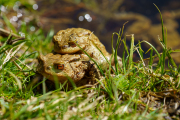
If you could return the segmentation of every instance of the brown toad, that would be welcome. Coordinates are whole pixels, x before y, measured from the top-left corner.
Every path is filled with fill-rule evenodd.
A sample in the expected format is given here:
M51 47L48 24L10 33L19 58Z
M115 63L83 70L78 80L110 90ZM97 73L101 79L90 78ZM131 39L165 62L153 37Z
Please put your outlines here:
M63 55L50 53L46 55L40 55L40 57L38 59L39 63L37 67L37 72L39 73L48 79L52 81L56 80L56 78L59 82L64 83L67 79L68 81L68 77L72 79L75 83L82 79L86 75L91 76L98 77L96 76L97 72L94 72L98 69L92 67L93 64L90 63L88 56L87 56L84 54L77 54L71 55L67 54ZM92 72L95 73L93 76L92 73Z
M54 47L54 51L55 53L64 54L84 54L84 52L74 43L76 43L86 52L100 65L103 69L108 67L108 65L106 59L103 57L105 56L109 62L111 55L106 51L105 47L94 34L90 31L86 29L80 28L69 28L65 30L60 30L56 35L55 34L53 39ZM118 57L119 64L122 65L121 59L122 58ZM95 47L97 46L101 51L101 52ZM104 56L102 54L103 52ZM113 61L112 64L114 63Z

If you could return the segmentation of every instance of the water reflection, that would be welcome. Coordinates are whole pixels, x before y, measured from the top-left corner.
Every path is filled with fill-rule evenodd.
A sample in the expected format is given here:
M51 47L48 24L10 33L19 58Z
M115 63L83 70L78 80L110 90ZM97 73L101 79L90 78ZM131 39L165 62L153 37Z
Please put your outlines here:
M89 19L90 17L90 15L89 14L85 14L85 19Z
M27 24L30 20L28 17L25 17L24 20Z
M22 17L22 13L17 13L17 17L19 18Z
M20 7L21 3L20 1L17 1L13 7L14 12L15 11L18 11L19 9L19 5Z
M89 22L93 21L92 20L91 16L89 19L86 20Z
M18 20L17 16L13 16L12 19L12 20L16 22Z
M2 5L0 7L2 9L0 9L2 12L6 12L6 7Z
M36 4L34 4L33 7L34 10L37 10L38 9L38 5Z
M19 33L21 37L25 37L25 33L21 32L19 32Z
M19 7L20 6L14 5L13 8L14 11L18 11Z
M35 31L35 27L33 26L31 26L30 29L31 31Z
M20 19L18 22L18 27L20 27L22 25L22 21Z
M79 21L83 21L84 19L84 17L83 16L79 16Z
M84 16L87 21L90 22L92 21L92 17L88 14L84 14L86 15Z
M18 0L15 4L15 5L20 6L21 4L20 0L19 2Z
M52 0L55 2L44 2L40 0L36 0L36 3L30 3L31 7L31 11L35 12L40 11L45 11L35 15L32 13L28 12L29 8L22 2L17 1L14 5L13 9L9 13L9 8L4 5L0 5L1 14L5 15L18 30L22 24L27 24L27 27L30 23L29 31L34 31L41 27L48 32L52 26L56 33L58 30L74 27L80 27L88 29L92 31L96 34L106 47L111 52L111 47L109 44L113 32L118 32L119 30L125 22L130 21L125 27L124 34L135 34L135 41L140 40L145 40L149 41L154 44L158 50L159 43L157 35L161 35L161 29L159 16L158 12L154 6L152 1L144 0L146 1L140 0L106 0L102 4L102 0L94 0L82 2L86 0L66 0L68 1L62 0L63 1L57 0ZM179 42L179 34L177 30L179 30L178 26L179 22L176 25L177 20L180 21L179 13L180 2L175 1L177 0L171 0L176 2L176 4L160 4L156 1L157 6L161 9L164 20L164 24L168 31L168 38L173 39L170 41L175 41ZM171 11L172 7L174 13L169 12L169 17L165 17L168 16L164 12L163 6L167 8L167 11ZM5 26L5 22L1 22L2 17L0 20L0 27ZM21 36L24 36L24 33L20 33ZM171 42L167 45L171 46L170 44L174 42ZM180 44L176 42L177 46ZM170 1L169 1L169 3L174 3ZM165 0L167 3L168 0ZM178 8L178 3L179 3L179 7ZM121 53L121 50L118 52ZM177 9L177 11L174 10Z
M21 2L19 1L15 1L17 2L10 3L14 6L10 6L9 4L5 4L1 5L0 3L0 28L6 29L7 30L11 30L11 28L5 23L11 22L9 23L13 25L16 30L17 31L18 31L19 36L24 37L26 36L24 32L25 31L20 31L23 24L24 29L23 30L27 29L27 32L32 31L30 32L34 32L36 31L36 27L38 27L38 25L39 21L36 22L35 17L36 16L29 11L31 11L36 12L33 10L37 10L39 5L35 4L35 0L33 3L26 2L28 3ZM30 5L33 7L28 7ZM6 20L8 21L5 21Z

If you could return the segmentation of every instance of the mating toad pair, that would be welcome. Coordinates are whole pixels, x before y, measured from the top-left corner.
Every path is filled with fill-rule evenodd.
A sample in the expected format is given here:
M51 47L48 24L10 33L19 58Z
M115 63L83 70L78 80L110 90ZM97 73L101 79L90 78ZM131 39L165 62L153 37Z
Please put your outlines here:
M104 70L109 67L109 65L104 57L105 56L109 61L111 57L111 55L106 51L105 47L99 40L91 31L81 28L70 28L65 30L61 30L55 35L54 36L53 41L54 45L54 49L53 53L50 53L44 56L42 55L38 58L39 64L37 67L37 71L42 75L48 79L52 81L57 80L62 83L69 79L68 78L72 79L75 83L81 80L83 80L87 78L97 78L97 80L100 76L99 71L96 66L90 59L83 51L83 50L96 61L99 66ZM121 65L121 59L122 58L118 57L119 62ZM101 52L95 47L97 46L101 51ZM103 52L104 56L102 54Z

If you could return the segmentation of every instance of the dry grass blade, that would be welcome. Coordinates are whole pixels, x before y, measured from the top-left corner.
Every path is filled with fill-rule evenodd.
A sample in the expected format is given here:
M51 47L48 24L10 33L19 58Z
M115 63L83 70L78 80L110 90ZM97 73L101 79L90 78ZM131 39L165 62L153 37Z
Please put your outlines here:
M87 99L82 102L78 105L78 109L82 108L84 106L90 101L91 97L92 97L96 94L98 93L95 92L93 92L89 94L88 95Z
M22 85L21 81L16 75L9 71L7 71L16 81L18 86L20 90L22 89Z
M95 93L97 92L92 92L94 93L89 94L89 96L76 107L78 108L74 107L73 107L66 112L63 117L63 120L67 120L73 116L79 114L80 114L87 111L91 109L94 109L95 107L98 103L98 101L103 99L104 97L104 95L100 96L97 98L91 103L89 102L93 100L91 99L97 95ZM84 105L89 104L86 106Z
M0 29L0 34L2 34L8 36L11 34L12 36L18 38L23 38L15 34L1 28Z
M6 50L6 57L3 62L3 63L0 67L0 71L2 69L3 65L9 61L20 49L25 43L21 43L18 47L14 52L12 52L14 48L11 48L8 53Z
M98 103L98 101L102 99L103 97L104 99L104 95L101 96L100 95L97 99L96 97L96 100L92 103L83 108L79 109L79 112L82 112L95 108L95 107Z
M20 63L24 65L30 70L32 70L32 68L26 64L24 63L16 57L14 55L13 58L14 58L20 62ZM21 71L22 69L14 60L13 62Z

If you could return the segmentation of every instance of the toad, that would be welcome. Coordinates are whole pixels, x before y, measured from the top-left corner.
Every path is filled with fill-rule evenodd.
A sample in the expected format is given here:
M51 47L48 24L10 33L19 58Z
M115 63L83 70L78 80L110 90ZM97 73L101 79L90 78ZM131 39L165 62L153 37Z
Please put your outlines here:
M94 34L90 31L86 29L80 28L69 28L65 30L60 30L56 35L55 34L53 38L54 48L54 52L60 54L84 54L84 53L80 48L80 47L88 54L104 69L108 67L108 64L105 58L103 57L105 56L109 62L111 55L106 51L105 47ZM122 65L121 59L122 58L118 57L119 64ZM114 64L113 59L111 64ZM96 48L98 47L100 50L100 51ZM102 55L103 53L104 55L104 56ZM78 44L79 46L76 45Z
M76 83L77 82L82 79L86 75L96 78L98 78L97 75L98 75L96 70L97 70L91 62L90 64L89 57L84 54L75 54L71 55L67 54L63 55L50 53L46 55L40 55L38 59L39 64L38 64L37 68L37 72L39 73L48 79L52 81L57 80L62 83L63 83L70 78Z

